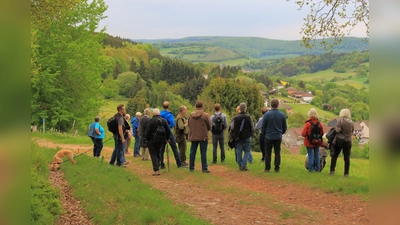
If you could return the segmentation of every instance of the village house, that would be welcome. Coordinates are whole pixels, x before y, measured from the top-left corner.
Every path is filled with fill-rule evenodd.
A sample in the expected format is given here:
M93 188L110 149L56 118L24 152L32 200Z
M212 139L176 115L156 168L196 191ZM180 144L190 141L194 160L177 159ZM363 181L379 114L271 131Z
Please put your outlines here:
M285 89L285 92L289 93L287 94L291 96L292 96L294 92L299 91L297 89L292 87L289 87Z
M301 133L303 128L291 128L286 131L282 138L282 142L286 147L291 148L295 147L296 146L301 146L303 143L304 137L302 137Z
M278 107L278 109L285 108L287 113L290 115L292 115L294 113L292 107L286 104L282 103L280 103Z

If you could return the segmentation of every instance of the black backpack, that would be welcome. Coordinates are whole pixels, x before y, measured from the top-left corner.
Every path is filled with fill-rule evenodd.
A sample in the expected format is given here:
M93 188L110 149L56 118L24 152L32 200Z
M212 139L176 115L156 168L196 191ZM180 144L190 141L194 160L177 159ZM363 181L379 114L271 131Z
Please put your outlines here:
M166 138L166 132L164 126L162 124L162 120L159 118L157 118L157 120L159 123L157 126L157 128L154 134L153 141L155 144L159 144L165 142Z
M224 128L224 121L221 115L222 114L213 114L216 116L213 118L212 125L212 133L215 134L219 134L223 132Z
M118 119L122 116L118 113L116 114L107 121L107 126L108 130L114 134L117 134L118 132Z
M311 132L309 136L308 137L308 142L309 140L310 144L317 145L319 145L318 146L322 144L322 138L320 126L320 122L318 120L316 124L313 124L312 121L308 120L311 126Z

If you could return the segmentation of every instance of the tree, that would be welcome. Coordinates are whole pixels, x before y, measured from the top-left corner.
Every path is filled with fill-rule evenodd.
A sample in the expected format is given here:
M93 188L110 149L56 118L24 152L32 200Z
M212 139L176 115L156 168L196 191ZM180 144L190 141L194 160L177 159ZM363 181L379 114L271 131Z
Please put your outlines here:
M321 107L322 105L322 101L320 97L319 96L315 96L311 101L310 104L315 106L317 107Z
M342 97L337 96L335 97L329 101L329 105L333 107L334 108L334 112L338 113L341 109L346 108L348 105L348 103L346 99Z
M369 106L364 103L360 102L357 102L353 104L351 108L351 112L353 120L368 120L369 118Z
M298 85L299 85L300 88L305 89L306 88L304 82L302 81L300 81Z
M299 127L303 127L305 122L306 121L308 120L307 116L304 114L300 113L296 113L291 115L288 117L288 127L292 128Z
M143 112L143 110L147 107L147 103L145 99L141 97L136 97L129 99L129 100L126 106L126 113L131 115L132 118L133 116L137 112Z
M366 28L366 35L369 36L369 1L365 0L350 1L348 0L300 0L295 2L299 7L299 11L305 7L310 7L310 12L304 19L305 21L301 30L303 44L308 48L315 46L315 42L317 38L323 38L322 43L326 49L332 49L334 45L341 43L341 38L349 34L354 27L360 23L364 24ZM332 36L333 42L330 43L324 39ZM355 9L351 12L353 6Z
M134 59L132 58L130 65L130 71L133 72L138 72L136 63Z

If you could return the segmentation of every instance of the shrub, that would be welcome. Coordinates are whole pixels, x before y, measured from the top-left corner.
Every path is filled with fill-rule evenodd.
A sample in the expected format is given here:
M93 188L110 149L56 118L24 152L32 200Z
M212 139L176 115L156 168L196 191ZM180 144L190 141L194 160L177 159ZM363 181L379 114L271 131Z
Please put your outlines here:
M301 155L306 155L307 154L307 150L305 145L301 145L300 152Z
M361 158L365 159L369 159L369 144L367 143L368 144L364 144L361 154Z

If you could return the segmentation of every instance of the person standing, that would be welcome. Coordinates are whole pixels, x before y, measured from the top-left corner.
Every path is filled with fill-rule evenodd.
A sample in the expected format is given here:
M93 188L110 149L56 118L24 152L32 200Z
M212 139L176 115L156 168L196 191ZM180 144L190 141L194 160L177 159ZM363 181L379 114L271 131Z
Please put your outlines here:
M135 138L134 151L133 153L134 157L140 157L140 144L141 136L138 135L138 131L140 119L142 115L140 112L136 112L135 117L131 119L132 129L132 133Z
M194 170L196 154L198 145L200 145L200 149L202 168L202 173L208 173L212 172L208 169L207 158L208 132L211 128L211 121L209 116L203 109L203 104L201 100L197 100L195 105L196 109L190 115L188 119L189 131L188 139L191 141L190 156L190 161L189 168L192 173Z
M259 144L262 155L261 162L264 162L265 160L265 137L262 133L261 129L262 125L262 120L263 116L262 117L261 116L255 126L255 130L259 130ZM264 115L267 111L268 113L268 108L264 107L261 109L262 115Z
M146 127L145 136L150 153L154 172L153 175L160 175L160 163L159 165L160 159L160 151L161 147L164 143L169 141L170 133L170 129L169 129L167 121L161 117L160 116L160 112L158 108L153 109L153 116L148 122ZM164 138L159 138L154 136L157 134L159 126L163 127L164 132Z
M174 136L172 132L172 128L174 128L175 124L174 117L172 113L168 111L169 107L169 103L170 102L166 101L163 104L163 109L165 109L160 112L160 116L166 120L168 124L170 130L169 134L170 134L169 140L169 144L173 152L176 162L178 168L182 167L186 167L188 166L186 163L182 163L181 159L180 159ZM161 151L160 159L161 169L165 168L164 160L164 156L166 144L165 142L161 147Z
M342 150L343 150L344 162L344 176L347 177L349 176L350 162L350 157L352 145L352 138L354 131L354 124L352 120L351 119L351 114L349 109L342 109L340 112L338 121L336 127L336 135L335 139L337 138L338 134L342 134L344 135L344 139L341 144L342 145L337 144L337 139L336 141L336 145L334 140L333 144L334 142L334 154L331 158L330 175L334 175L337 159Z
M132 130L130 129L128 130L127 131L127 136L126 141L124 145L124 152L125 154L129 154L129 148L131 141L132 137L133 133L132 135ZM125 114L125 116L124 117L127 122L130 121L130 114Z
M148 147L145 136L146 132L146 128L148 123L150 119L150 109L146 108L144 111L144 115L145 116L141 117L138 130L138 134L141 138L140 146L142 149L142 160L150 160L149 156L149 152Z
M92 133L92 136L90 136L94 144L93 152L93 156L95 157L99 157L103 148L103 141L105 132L104 128L100 125L100 116L96 116L95 119L95 121L89 126L90 130L89 134L90 133Z
M217 163L217 152L218 142L220 147L221 153L221 162L222 164L225 160L225 156L224 139L224 133L227 128L227 124L228 124L226 115L220 111L221 109L221 105L217 103L217 104L214 105L215 113L211 116L212 126L211 130L212 134L213 152L213 159L212 163L215 164Z
M189 131L189 129L186 115L187 113L187 107L183 105L179 108L179 113L175 119L175 130L174 135L175 139L178 144L179 151L182 164L187 164L186 161L187 142L187 138Z
M234 116L232 120L234 121L233 126L233 134L235 138L238 138L238 142L236 144L235 151L237 162L239 166L240 171L248 171L247 163L249 160L250 151L251 147L251 137L254 133L254 124L251 116L245 112L247 111L247 105L243 102L239 104L240 109L240 113L238 115ZM242 155L244 151L244 156Z
M308 164L308 168L309 172L319 172L320 170L320 162L319 151L320 151L319 147L323 144L322 139L323 133L324 135L323 127L322 123L318 120L318 114L315 108L311 108L308 113L308 118L310 119L306 121L302 131L302 136L305 137L304 140L304 146L306 146L307 150ZM320 143L312 143L313 141L313 137L315 132L318 132L320 136Z
M124 152L123 145L125 142L125 136L124 134L126 130L126 125L124 117L125 113L125 105L121 104L117 106L118 113L115 116L117 121L118 127L118 132L113 134L115 145L110 161L110 165L114 165L116 160L116 165L119 166L125 167L124 161L123 160Z
M265 172L269 172L271 168L271 160L272 148L274 148L275 159L274 160L274 169L276 173L280 171L281 156L280 155L281 149L282 135L287 131L287 125L286 118L284 114L278 110L279 103L279 99L271 99L271 110L264 114L262 121L262 126L261 131L265 137L266 148L265 163Z

